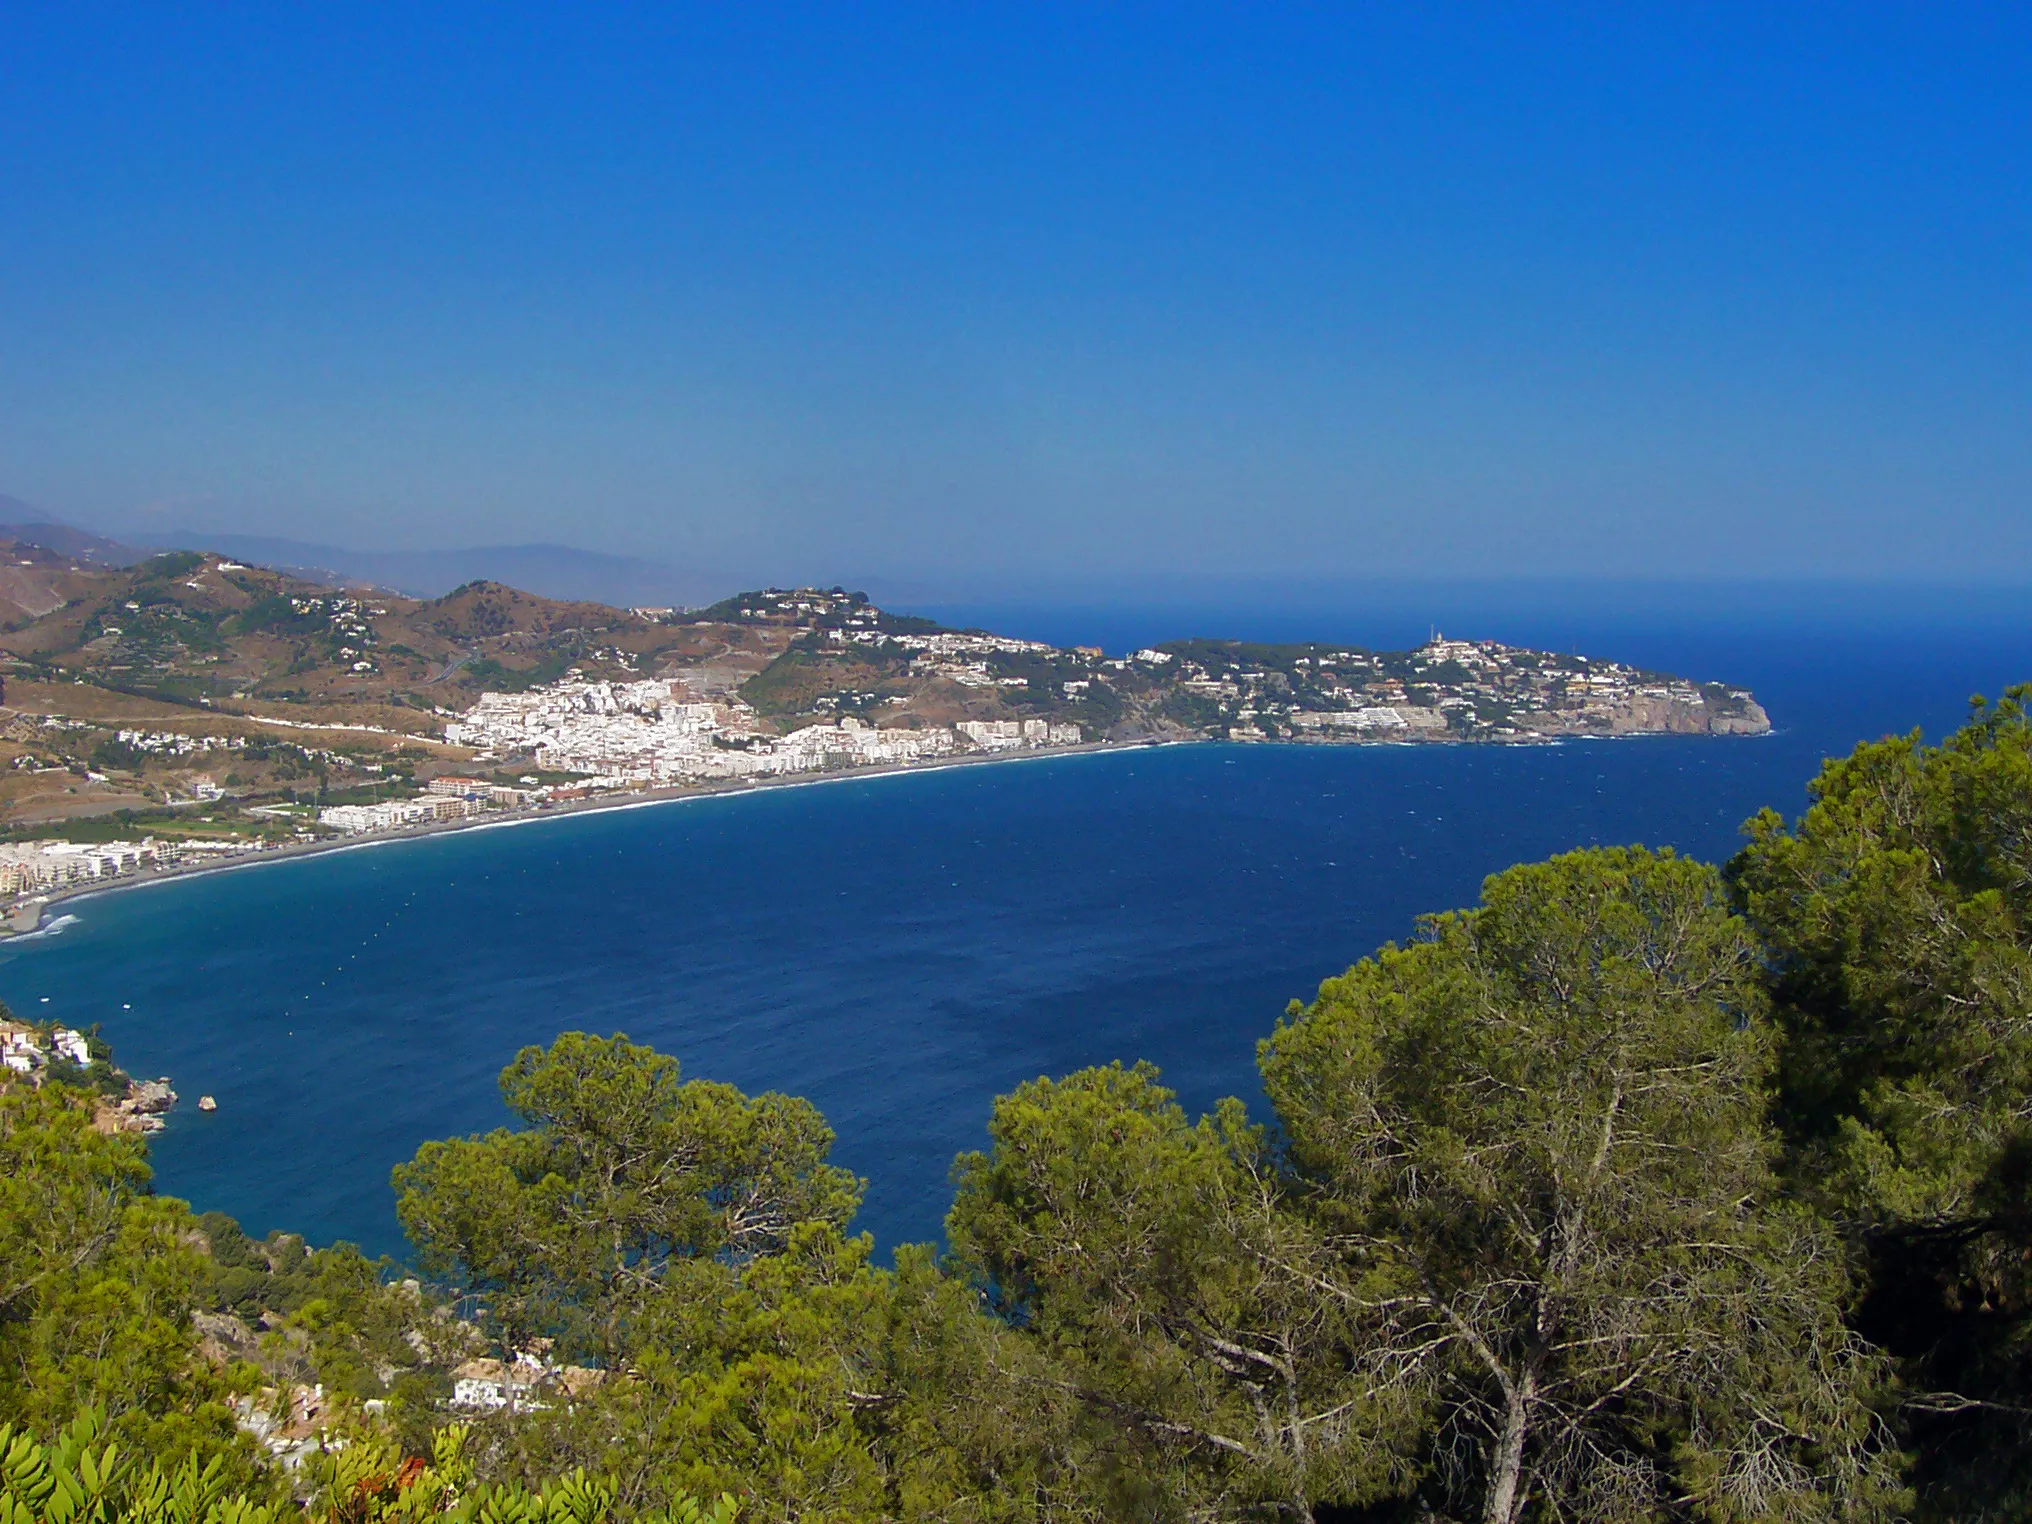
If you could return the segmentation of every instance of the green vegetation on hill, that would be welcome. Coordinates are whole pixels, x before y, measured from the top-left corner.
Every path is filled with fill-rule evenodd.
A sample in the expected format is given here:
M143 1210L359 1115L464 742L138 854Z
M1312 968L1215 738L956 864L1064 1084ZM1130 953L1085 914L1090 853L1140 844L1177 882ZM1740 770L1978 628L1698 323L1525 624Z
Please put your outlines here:
M149 1171L139 1139L94 1131L92 1097L62 1084L35 1090L16 1083L0 1095L0 1420L52 1436L88 1407L106 1413L111 1437L173 1469L189 1460L224 1466L241 1486L260 1481L251 1446L238 1437L227 1401L233 1389L227 1376L197 1357L190 1315L199 1304L207 1269L187 1206L149 1193Z
M2032 1016L2032 686L1985 707L1941 747L1924 747L1916 735L1868 745L1822 768L1808 813L1790 829L1769 810L1748 825L1750 842L1729 869L1739 903L1763 937L1784 1057L1781 1107L1797 1194L1842 1228L1868 1288L1856 1325L1902 1365L1920 1485L1940 1517L2032 1517Z
M2032 724L2019 689L1939 747L1893 738L1826 764L1800 821L1761 814L1726 871L1641 847L1580 851L1492 876L1477 906L1432 917L1288 1010L1259 1048L1267 1116L1231 1099L1195 1120L1146 1064L1035 1080L995 1103L985 1150L958 1160L946 1251L904 1245L886 1269L847 1231L862 1184L829 1162L832 1133L808 1102L691 1079L649 1048L574 1032L519 1054L501 1078L516 1127L424 1145L393 1181L427 1286L344 1245L318 1250L150 1195L139 1143L92 1131L88 1095L65 1084L0 1091L0 1423L3 1517L271 1524L306 1502L322 1518L901 1520L1761 1520L2020 1519L2032 1498ZM311 1382L330 1409L286 1470L243 1419ZM479 1415L450 1410L454 1374L486 1351L523 1358L521 1395ZM109 1483L105 1443L135 1458Z

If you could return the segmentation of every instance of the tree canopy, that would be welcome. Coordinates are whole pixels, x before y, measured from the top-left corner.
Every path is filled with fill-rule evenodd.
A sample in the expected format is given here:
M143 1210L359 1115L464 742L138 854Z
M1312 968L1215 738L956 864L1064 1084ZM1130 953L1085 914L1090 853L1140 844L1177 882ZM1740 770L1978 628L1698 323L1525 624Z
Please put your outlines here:
M616 1037L566 1033L549 1048L525 1048L505 1070L500 1084L510 1111L529 1125L476 1138L429 1143L393 1174L400 1217L426 1268L455 1275L464 1287L486 1295L491 1314L513 1342L548 1336L603 1359L618 1360L629 1343L626 1321L682 1262L724 1255L737 1260L780 1249L803 1222L844 1226L858 1206L862 1183L825 1161L834 1136L810 1102L773 1093L751 1099L730 1085L681 1080L677 1061Z
M1785 1058L1783 1107L1799 1189L1856 1241L1872 1289L1858 1326L1905 1361L1920 1416L1922 1494L1948 1515L2032 1509L2032 1121L2032 688L2015 688L1993 706L1978 700L1968 725L1937 747L1913 735L1864 745L1822 767L1807 813L1792 827L1768 810L1748 825L1749 843L1729 868L1733 890L1765 947Z
M201 1358L190 1316L201 1300L207 1263L191 1242L192 1218L183 1203L149 1194L150 1174L139 1139L96 1131L90 1095L54 1084L38 1091L15 1086L0 1094L0 1419L53 1433L82 1408L98 1409L118 1437L174 1465L196 1456L218 1460L242 1480L251 1473L252 1449L236 1436L221 1374Z
M1193 1125L1147 1067L1096 1070L1026 1085L996 1105L989 1152L963 1160L949 1228L955 1259L1046 1360L1028 1379L1073 1395L1127 1474L1118 1497L1182 1517L1267 1510L1296 1517L1399 1498L1442 1517L1652 1519L1694 1508L1713 1518L1871 1518L1900 1504L1897 1449L1878 1409L1890 1371L1842 1322L1851 1287L1839 1239L1784 1192L1766 1109L1774 1052L1754 944L1713 869L1666 853L1587 851L1494 876L1478 909L1428 919L1416 943L1382 950L1293 1010L1261 1050L1275 1133L1250 1124L1237 1101Z
M1869 1518L1896 1504L1895 1459L1874 1409L1886 1373L1841 1323L1849 1287L1837 1241L1781 1192L1764 1107L1773 1050L1749 929L1730 914L1714 870L1670 854L1617 849L1575 853L1492 877L1476 910L1429 918L1418 941L1363 961L1263 1043L1265 1087L1291 1142L1292 1198L1332 1247L1336 1271L1315 1284L1356 1320L1355 1363L1369 1386L1415 1392L1425 1412L1424 1485L1431 1507L1500 1524L1527 1516L1653 1519L1691 1505L1712 1517Z
M833 1134L810 1103L772 1093L749 1099L731 1086L682 1079L676 1061L626 1040L566 1033L547 1049L526 1048L502 1074L503 1096L526 1127L425 1146L394 1174L400 1214L426 1264L485 1301L487 1322L510 1350L548 1341L552 1351L594 1361L606 1378L570 1403L526 1411L494 1435L496 1467L530 1486L578 1468L611 1474L623 1507L669 1509L690 1494L740 1493L754 1518L807 1520L994 1516L999 1485L979 1472L932 1417L949 1385L945 1372L909 1350L914 1339L945 1346L991 1333L970 1299L939 1281L926 1255L902 1254L900 1275L870 1265L871 1241L842 1234L860 1199L861 1181L827 1162Z
M1349 1309L1310 1283L1325 1248L1311 1225L1286 1208L1286 1186L1263 1132L1231 1101L1194 1125L1148 1065L1117 1066L1025 1085L995 1105L990 1151L960 1160L958 1197L948 1221L954 1261L1033 1349L1008 1379L1044 1406L1070 1404L1086 1433L1078 1467L1102 1516L1237 1515L1262 1508L1310 1519L1317 1498L1366 1501L1402 1490L1407 1436L1416 1418L1398 1394L1370 1386L1356 1364Z

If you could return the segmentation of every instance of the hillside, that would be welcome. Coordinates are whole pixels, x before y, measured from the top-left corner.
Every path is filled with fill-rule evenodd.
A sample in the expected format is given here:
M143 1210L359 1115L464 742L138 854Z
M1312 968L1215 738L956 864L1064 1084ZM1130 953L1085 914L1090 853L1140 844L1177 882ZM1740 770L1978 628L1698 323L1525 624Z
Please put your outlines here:
M526 695L540 708L611 709L604 684L628 687L633 706L712 705L724 744L751 751L816 724L894 738L863 757L920 753L935 732L963 748L1030 732L1098 741L1218 739L1262 741L1530 741L1589 734L1761 732L1769 723L1747 691L1640 671L1620 664L1478 642L1436 640L1412 652L1189 639L1115 657L1092 647L1066 649L891 613L842 588L753 591L694 612L549 599L495 582L472 582L434 600L322 584L210 553L173 551L128 566L105 564L19 540L0 542L0 662L7 708L0 712L0 825L183 807L222 791L236 808L386 797L481 751L505 770L546 769L541 737L518 719L506 730L465 721L483 694ZM602 771L647 751L610 748L594 733L557 752L550 771ZM280 832L301 825L278 814L261 828ZM969 743L954 727L989 727Z
M1518 742L1594 734L1754 734L1769 729L1768 719L1747 690L1658 674L1599 659L1438 638L1413 651L1383 652L1327 643L1277 645L1189 638L1113 658L1096 647L1063 648L886 613L858 594L805 589L742 594L698 615L737 628L791 633L784 652L740 689L742 698L780 725L844 715L887 725L1005 719L1077 724L1091 738L1352 741L1399 739Z
M0 665L7 708L0 712L0 821L64 820L185 801L222 772L232 793L250 799L291 797L302 788L376 787L390 768L457 756L439 743L444 724L488 689L518 691L576 673L624 680L678 661L734 658L759 671L790 637L675 625L604 605L546 599L493 583L468 584L439 599L415 600L368 589L339 589L206 553L173 551L130 566L101 566L17 539L5 543L0 581Z
M338 589L197 552L172 552L127 568L17 566L23 584L14 601L22 614L0 638L0 651L43 677L76 678L176 703L239 700L332 704L399 702L432 710L462 692L546 681L572 666L624 676L685 647L685 634L616 608L546 599L493 583L471 583L435 600L415 600L365 589Z

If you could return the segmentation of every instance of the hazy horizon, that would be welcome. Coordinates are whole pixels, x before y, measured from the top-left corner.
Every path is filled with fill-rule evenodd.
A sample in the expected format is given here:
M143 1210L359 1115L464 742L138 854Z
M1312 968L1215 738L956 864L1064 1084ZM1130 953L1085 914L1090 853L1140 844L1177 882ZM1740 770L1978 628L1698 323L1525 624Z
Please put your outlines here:
M592 15L525 5L390 13L23 6L1 16L0 487L51 517L130 537L191 529L402 554L549 543L693 570L721 585L861 580L945 592L1121 580L1548 577L2032 582L2032 12L1985 7L1316 13L1211 9L689 7Z
M1608 620L1717 626L1752 623L1831 627L1895 624L2024 624L2032 581L1781 575L1718 577L1550 576L1250 576L997 577L979 572L926 580L883 575L810 578L810 584L864 591L889 607L996 626L996 620L1096 618L1105 625L1124 612L1167 639L1187 632L1160 627L1166 616L1186 621L1232 615L1244 622L1231 630L1193 628L1192 633L1261 638L1266 615L1281 639L1331 638L1328 628L1359 612L1404 629L1421 622L1494 637L1503 633L1485 621L1564 622L1580 627ZM197 530L146 531L125 543L135 550L208 549L273 567L328 571L427 597L482 577L558 598L587 598L623 606L670 601L698 606L770 584L764 579L741 581L703 569L557 544L447 546L408 553ZM37 515L34 505L0 493L0 520L18 526L44 521L99 536L98 528Z

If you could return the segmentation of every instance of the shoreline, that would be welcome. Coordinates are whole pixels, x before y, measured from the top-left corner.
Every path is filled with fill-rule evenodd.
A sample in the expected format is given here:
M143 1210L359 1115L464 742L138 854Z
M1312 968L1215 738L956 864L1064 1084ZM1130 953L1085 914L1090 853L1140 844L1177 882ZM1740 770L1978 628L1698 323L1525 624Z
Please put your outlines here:
M1421 739L1239 742L1209 737L1085 742L1075 746L1026 748L908 763L880 763L827 773L675 785L484 814L480 816L300 842L238 854L221 861L142 870L109 883L95 881L61 889L45 896L35 927L0 935L0 949L48 934L55 907L85 899L345 851L362 850L478 830L518 827L574 817L883 777L896 777L965 767L1110 754L1130 754L1155 749L1202 745L1365 747L1408 747L1487 744L1560 746L1570 742L1656 739L1757 739L1779 733L1774 726L1763 733L1731 734L1638 731L1615 734L1536 737L1527 741L1486 742Z
M526 826L583 815L614 812L879 777L892 777L974 766L1148 750L1156 747L1209 743L1193 740L1123 743L1089 742L1074 746L1028 748L912 763L880 763L811 776L789 775L757 780L727 780L615 793L596 798L492 812L478 816L300 842L237 854L219 861L141 870L110 882L91 881L39 896L43 907L34 928L0 936L0 950L46 933L58 906L101 896L350 850L362 850L471 831Z

